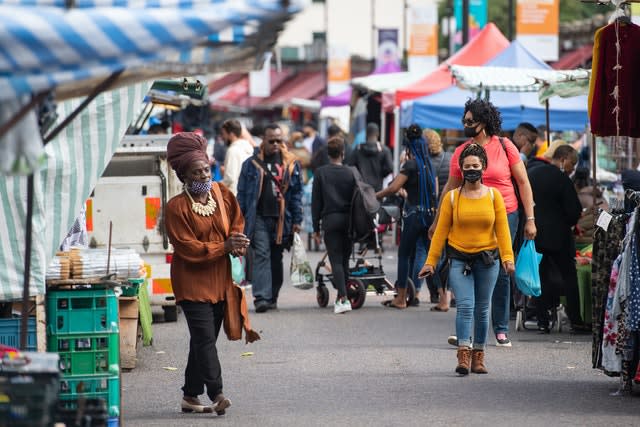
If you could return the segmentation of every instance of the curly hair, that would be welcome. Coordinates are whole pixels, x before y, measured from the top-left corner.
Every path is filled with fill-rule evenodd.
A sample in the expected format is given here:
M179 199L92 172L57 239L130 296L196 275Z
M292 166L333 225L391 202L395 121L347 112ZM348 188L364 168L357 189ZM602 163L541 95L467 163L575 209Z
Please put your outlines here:
M429 149L432 155L436 150L438 155L442 150L442 142L439 134L433 129L425 128L423 131L423 137L426 139Z
M488 160L487 155L485 149L481 145L474 143L470 143L463 149L458 160L459 166L462 172L464 159L470 156L476 156L479 158L484 170L486 170L488 164ZM456 206L456 214L459 221L459 197ZM461 191L467 181L463 178L462 182L458 190Z
M501 131L502 120L501 115L497 108L490 102L482 99L476 98L478 99L469 99L465 104L463 118L467 112L471 112L474 120L485 125L485 130L488 136L493 136L499 134Z
M466 146L462 151L458 160L459 166L462 171L463 163L465 158L471 156L477 156L480 160L484 169L486 169L488 165L488 159L486 151L481 145L475 143L471 143Z

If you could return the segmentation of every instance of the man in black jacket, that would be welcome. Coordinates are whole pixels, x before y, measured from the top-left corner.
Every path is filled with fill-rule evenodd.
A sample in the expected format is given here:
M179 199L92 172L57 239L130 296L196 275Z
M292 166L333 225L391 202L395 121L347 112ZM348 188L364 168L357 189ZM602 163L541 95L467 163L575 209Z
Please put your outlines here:
M363 180L372 186L376 192L382 190L384 178L393 171L393 167L390 149L379 142L379 128L374 122L367 125L366 135L367 139L365 143L358 145L353 151L351 157L348 162L351 165L356 167L362 176Z
M556 149L550 161L542 157L537 157L529 161L527 168L535 203L535 221L538 231L535 241L537 251L543 254L540 270L542 294L536 302L539 331L549 333L549 319L548 310L557 305L557 298L561 295L565 295L567 299L566 311L574 332L580 332L586 329L580 315L579 295L575 262L575 243L572 229L580 218L582 208L573 184L569 176L574 169L578 159L576 150L569 145L562 145Z

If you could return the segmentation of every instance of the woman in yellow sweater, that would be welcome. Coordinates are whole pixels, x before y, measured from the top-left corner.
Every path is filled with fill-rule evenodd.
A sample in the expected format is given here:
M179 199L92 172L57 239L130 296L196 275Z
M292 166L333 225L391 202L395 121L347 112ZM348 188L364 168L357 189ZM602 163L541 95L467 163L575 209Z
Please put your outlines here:
M466 375L470 372L483 374L488 372L484 364L484 353L489 325L489 312L491 297L499 271L499 263L501 258L504 269L509 273L514 272L514 257L504 201L499 191L481 184L482 172L487 169L487 154L482 146L472 143L463 150L459 158L459 164L463 177L461 188L452 190L443 196L436 230L432 240L427 260L420 273L422 277L433 274L446 241L446 249L450 261L449 282L457 300L456 330L458 341L458 364L455 371L459 374ZM472 326L473 330L473 352L471 348Z

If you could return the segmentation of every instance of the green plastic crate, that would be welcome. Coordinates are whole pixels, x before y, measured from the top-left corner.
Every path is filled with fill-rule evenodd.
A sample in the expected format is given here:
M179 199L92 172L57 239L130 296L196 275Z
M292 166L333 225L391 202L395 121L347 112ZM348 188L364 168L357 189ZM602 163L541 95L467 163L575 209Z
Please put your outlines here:
M69 334L84 334L117 332L119 323L118 314L118 301L112 289L102 289L89 288L85 289L63 290L50 290L47 295L47 303L48 335Z
M0 344L16 348L19 348L20 344L20 335L19 335L21 320L20 318L10 318L4 319L0 319ZM37 347L36 336L36 318L33 317L28 318L27 335L27 346L26 350L31 351L36 351Z
M60 386L59 401L60 405L67 409L77 409L79 399L103 399L107 402L108 413L109 417L120 417L120 389L119 376L108 375L106 376L81 376L63 377L60 382Z
M80 335L65 335L49 336L47 340L48 351L59 353L59 365L60 371L64 376L91 375L103 375L108 374L119 375L119 333L110 333L108 334Z
M132 297L137 296L141 285L145 282L145 279L128 279L128 285L126 286L122 286L122 296L128 297Z

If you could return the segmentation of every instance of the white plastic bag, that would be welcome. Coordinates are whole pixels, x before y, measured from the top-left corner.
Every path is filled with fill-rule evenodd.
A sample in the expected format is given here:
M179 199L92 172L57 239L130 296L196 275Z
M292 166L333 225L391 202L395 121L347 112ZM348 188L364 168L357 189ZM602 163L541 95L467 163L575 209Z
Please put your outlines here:
M313 271L307 258L306 251L299 233L294 233L292 249L292 255L290 269L290 277L292 285L296 288L305 290L313 288L314 277L313 276Z

